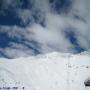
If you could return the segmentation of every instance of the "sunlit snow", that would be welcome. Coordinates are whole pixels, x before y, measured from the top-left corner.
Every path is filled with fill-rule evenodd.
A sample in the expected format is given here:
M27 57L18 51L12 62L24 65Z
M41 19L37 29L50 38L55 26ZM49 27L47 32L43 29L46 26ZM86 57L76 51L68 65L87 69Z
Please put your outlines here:
M90 88L88 87L85 88L84 81L88 78L90 77L90 55L84 53L84 54L73 55L69 54L64 54L53 52L55 53L52 53L44 55L40 55L36 56L13 59L5 59L1 58L0 61L0 87L16 87L20 88L18 90L52 90L90 90ZM24 87L23 89L21 88Z

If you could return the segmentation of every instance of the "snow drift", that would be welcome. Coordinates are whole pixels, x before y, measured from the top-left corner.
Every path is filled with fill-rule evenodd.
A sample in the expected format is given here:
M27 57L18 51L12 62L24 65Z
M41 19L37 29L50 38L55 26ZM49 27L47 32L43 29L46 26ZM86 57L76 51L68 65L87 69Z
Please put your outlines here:
M55 53L52 53L44 55L40 55L33 57L35 56L29 57L25 57L14 59L7 59L1 58L0 61L0 88L5 87L18 87L18 90L52 90L85 90L84 80L85 81L89 76L90 78L90 55L87 53L75 55L68 54L64 54L53 52ZM90 90L90 89L88 86L87 90ZM25 88L22 88L23 87Z

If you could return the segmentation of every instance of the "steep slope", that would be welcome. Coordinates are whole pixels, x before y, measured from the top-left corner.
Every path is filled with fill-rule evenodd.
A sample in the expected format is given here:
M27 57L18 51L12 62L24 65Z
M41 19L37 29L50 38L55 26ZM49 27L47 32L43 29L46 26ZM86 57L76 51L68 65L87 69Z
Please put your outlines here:
M13 59L5 59L1 58L0 61L0 88L19 88L15 90L85 90L84 82L89 76L90 78L90 55L84 54L75 55L67 54L55 53L52 53L44 55L39 55L35 57L28 57Z

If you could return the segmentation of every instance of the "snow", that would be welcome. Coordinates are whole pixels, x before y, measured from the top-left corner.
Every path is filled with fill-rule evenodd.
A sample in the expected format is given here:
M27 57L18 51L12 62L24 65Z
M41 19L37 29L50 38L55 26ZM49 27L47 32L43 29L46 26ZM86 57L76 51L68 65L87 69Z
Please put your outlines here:
M86 53L82 54L73 55L66 53L59 53L55 52L53 53L29 57L25 57L14 59L7 59L1 58L0 61L0 87L16 87L20 88L17 90L24 90L22 89L24 86L25 90L89 90L90 90L90 88L88 87L85 88L84 81L88 78L90 77L90 55Z

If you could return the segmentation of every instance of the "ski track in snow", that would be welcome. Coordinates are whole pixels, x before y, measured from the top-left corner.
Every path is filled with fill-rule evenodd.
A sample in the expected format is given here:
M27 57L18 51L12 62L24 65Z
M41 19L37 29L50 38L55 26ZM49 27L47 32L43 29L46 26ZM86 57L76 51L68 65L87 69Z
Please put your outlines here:
M64 54L56 53L50 53L52 54L41 55L34 57L21 58L13 59L5 59L1 58L0 61L0 87L6 87L4 86L15 87L19 87L19 90L23 90L22 87L25 87L25 90L85 90L84 82L89 76L90 78L90 55L85 54L79 55L81 54L77 55ZM90 90L90 87L89 89L86 90Z

